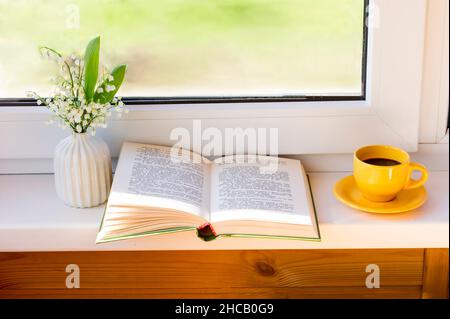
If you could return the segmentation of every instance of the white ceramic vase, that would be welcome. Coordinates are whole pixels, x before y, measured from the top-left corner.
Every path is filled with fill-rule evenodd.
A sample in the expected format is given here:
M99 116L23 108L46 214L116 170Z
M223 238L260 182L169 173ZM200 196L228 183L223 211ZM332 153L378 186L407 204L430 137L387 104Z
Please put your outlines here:
M65 204L79 208L84 208L97 206L105 202L108 196L111 187L112 173L110 153L107 144L101 139L85 133L78 134L73 132L72 135L62 140L56 147L54 153L54 167L56 191L59 198L63 200Z

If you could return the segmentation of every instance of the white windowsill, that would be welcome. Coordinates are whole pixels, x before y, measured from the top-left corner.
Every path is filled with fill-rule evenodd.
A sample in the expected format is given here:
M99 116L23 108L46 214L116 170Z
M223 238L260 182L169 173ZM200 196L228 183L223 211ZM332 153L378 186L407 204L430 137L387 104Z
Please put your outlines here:
M78 210L63 205L57 198L54 188L52 175L0 175L0 251L81 251L104 250L157 250L260 249L346 249L369 248L449 248L449 201L448 172L431 172L427 187L430 198L424 206L410 213L395 215L373 215L353 210L342 205L332 196L333 184L347 173L311 173L310 177L322 236L322 242L260 239L236 239L224 238L211 242L203 242L190 232L149 237L99 245L94 243L104 206L90 209Z

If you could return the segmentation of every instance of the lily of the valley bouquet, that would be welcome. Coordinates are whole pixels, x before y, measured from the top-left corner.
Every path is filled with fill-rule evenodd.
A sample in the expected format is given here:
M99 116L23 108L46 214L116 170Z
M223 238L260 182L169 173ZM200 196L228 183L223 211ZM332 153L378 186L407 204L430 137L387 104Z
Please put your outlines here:
M84 57L73 55L65 57L56 51L47 47L40 48L43 55L57 62L60 68L60 73L56 78L56 89L50 97L42 97L34 92L30 93L40 106L44 106L55 114L50 122L57 120L62 128L70 128L72 133L56 145L53 158L55 183L57 195L68 205L79 208L85 208L100 205L106 201L110 190L112 177L111 166L111 158L108 145L101 138L87 134L88 130L94 135L97 127L106 127L106 120L113 110L117 111L119 116L126 111L120 98L115 97L123 81L126 70L126 65L119 65L109 72L99 66L100 38L97 37L90 41L85 51Z
M93 135L97 127L106 127L106 118L111 115L111 111L115 110L120 117L123 112L127 112L120 97L115 97L123 81L126 70L126 65L118 65L109 73L104 67L99 78L99 67L100 37L96 37L90 41L86 48L84 58L75 54L65 57L53 49L46 47L41 48L41 54L58 63L61 73L55 78L56 84L54 93L49 97L42 97L34 92L29 92L29 96L35 98L38 105L44 106L55 114L48 123L58 122L62 128L69 128L75 133L86 133L90 129Z

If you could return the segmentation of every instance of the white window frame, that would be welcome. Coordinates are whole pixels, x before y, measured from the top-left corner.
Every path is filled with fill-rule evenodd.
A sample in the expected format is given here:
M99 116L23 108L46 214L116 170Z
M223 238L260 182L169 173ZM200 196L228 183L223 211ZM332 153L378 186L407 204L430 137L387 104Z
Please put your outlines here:
M202 119L202 127L216 127L220 129L242 127L279 128L279 154L349 153L363 144L387 144L399 146L409 151L416 151L419 143L419 120L421 108L422 74L425 43L427 0L377 0L371 0L371 7L375 9L370 19L368 58L367 101L315 102L249 103L131 106L129 114L121 119L110 119L110 127L98 131L98 135L108 142L113 157L118 156L121 144L126 140L171 145L170 132L175 127L192 128L192 119ZM23 107L2 107L0 111L0 161L9 162L13 159L48 159L52 157L54 146L69 133L56 127L42 125L49 115L46 109ZM427 1L448 2L447 0L429 0Z
M449 5L449 1L445 0L431 0L428 4L427 32L424 62L423 87L421 112L420 143L428 144L441 143L448 143L447 121L449 106Z

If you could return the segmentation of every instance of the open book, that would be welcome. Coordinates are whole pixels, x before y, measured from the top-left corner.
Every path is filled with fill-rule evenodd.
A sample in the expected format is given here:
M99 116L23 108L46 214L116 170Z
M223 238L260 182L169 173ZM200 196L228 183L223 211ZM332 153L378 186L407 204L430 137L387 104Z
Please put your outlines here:
M214 239L218 236L267 237L312 240L321 240L308 181L301 164L298 160L261 156L237 156L223 157L213 162L195 153L173 149L161 146L131 143L124 143L122 148L111 191L97 238L97 243L149 235L193 230L204 240Z

